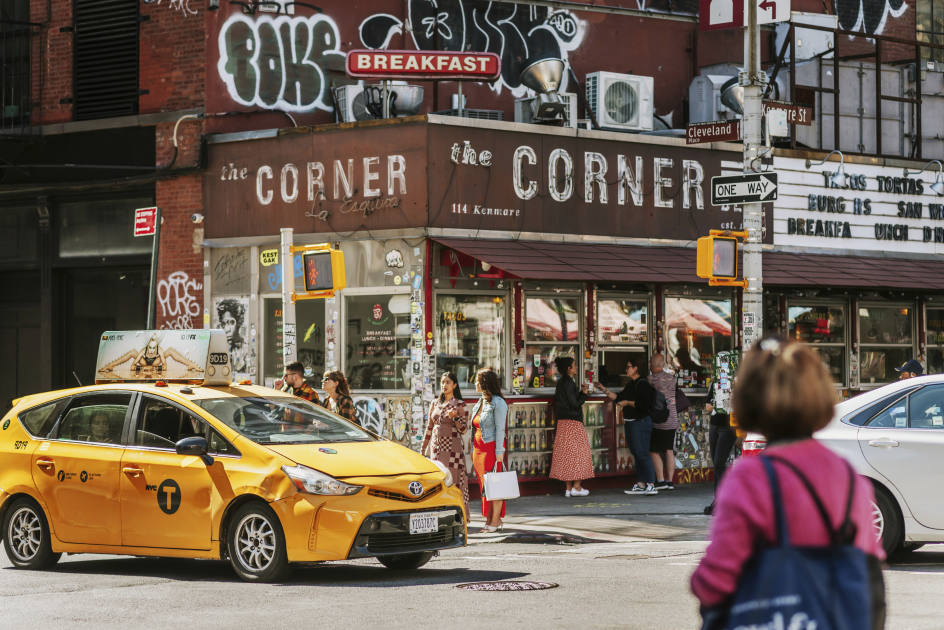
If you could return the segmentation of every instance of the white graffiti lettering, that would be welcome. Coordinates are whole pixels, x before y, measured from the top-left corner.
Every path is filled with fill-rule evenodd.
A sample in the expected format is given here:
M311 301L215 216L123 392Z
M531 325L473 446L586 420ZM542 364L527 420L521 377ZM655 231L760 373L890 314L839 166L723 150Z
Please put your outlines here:
M180 12L184 17L188 17L192 15L197 15L198 11L191 6L191 0L168 0L167 6L172 11ZM155 4L160 6L163 0L143 0L145 4Z
M176 271L169 274L167 278L159 281L157 287L157 296L166 328L193 328L193 318L199 315L201 311L198 293L203 290L203 283L189 277L188 273L181 271Z
M336 22L322 14L306 17L270 16L252 17L237 13L229 17L220 30L218 41L219 53L218 73L233 100L242 105L296 112L309 112L313 109L333 111L329 92L330 82L325 72L326 67L343 66L346 55L340 51L340 36Z

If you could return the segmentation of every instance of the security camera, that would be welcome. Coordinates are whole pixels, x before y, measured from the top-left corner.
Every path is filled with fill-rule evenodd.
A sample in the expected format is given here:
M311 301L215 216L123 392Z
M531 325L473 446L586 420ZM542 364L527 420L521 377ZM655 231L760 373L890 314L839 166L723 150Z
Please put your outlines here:
M204 215L203 215L199 213L195 213L191 215L191 219L193 223L202 223L204 219Z

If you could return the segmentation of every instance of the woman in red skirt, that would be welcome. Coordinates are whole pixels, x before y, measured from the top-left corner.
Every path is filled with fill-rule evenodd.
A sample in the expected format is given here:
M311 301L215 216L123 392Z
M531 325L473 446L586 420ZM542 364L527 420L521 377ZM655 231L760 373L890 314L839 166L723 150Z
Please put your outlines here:
M484 478L486 473L502 471L505 447L506 424L508 407L502 396L497 373L487 368L478 371L476 375L476 391L481 394L481 398L473 407L471 413L474 430L473 439L473 464L482 492L482 512L487 522L481 531L486 532L500 531L503 525L502 519L505 515L504 501L487 501L484 492Z
M579 392L574 377L578 373L574 359L570 357L556 357L555 362L559 376L556 388L554 404L556 423L556 429L550 477L565 481L565 497L577 497L589 495L589 490L582 487L583 480L594 477L590 444L583 422L582 406L587 397L587 384L582 385Z

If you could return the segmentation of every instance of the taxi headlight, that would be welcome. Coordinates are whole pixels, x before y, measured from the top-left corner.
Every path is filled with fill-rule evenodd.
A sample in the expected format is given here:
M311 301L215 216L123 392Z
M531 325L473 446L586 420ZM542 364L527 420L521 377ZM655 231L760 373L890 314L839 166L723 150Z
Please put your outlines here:
M450 487L454 485L454 480L451 471L443 464L440 461L428 458L445 476L444 483L445 487Z
M349 495L356 494L363 486L347 484L319 471L300 465L292 467L283 466L282 470L290 479L298 491L319 495Z

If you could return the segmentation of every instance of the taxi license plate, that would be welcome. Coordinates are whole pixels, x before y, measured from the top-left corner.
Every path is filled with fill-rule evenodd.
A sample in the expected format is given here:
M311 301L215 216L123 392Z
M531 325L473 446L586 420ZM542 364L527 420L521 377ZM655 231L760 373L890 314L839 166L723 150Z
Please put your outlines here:
M420 513L410 514L409 531L411 535L416 534L434 533L438 531L438 514Z

